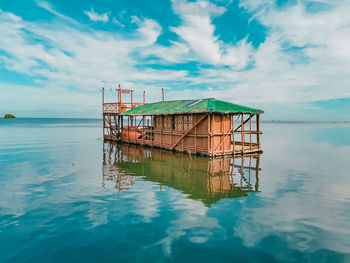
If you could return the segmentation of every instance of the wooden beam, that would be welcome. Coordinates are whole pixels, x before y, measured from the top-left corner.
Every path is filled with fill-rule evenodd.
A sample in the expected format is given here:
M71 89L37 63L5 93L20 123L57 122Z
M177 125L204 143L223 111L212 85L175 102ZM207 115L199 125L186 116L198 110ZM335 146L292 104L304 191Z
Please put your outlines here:
M142 118L139 123L136 127L137 128L138 128L143 120ZM135 118L135 125L136 123L136 116Z
M250 115L250 117L246 120L234 130L235 132L240 128L243 126L244 126L244 124L250 120L254 115ZM242 113L242 117L243 119L243 115ZM244 130L244 127L243 128Z
M238 114L236 120L234 120L234 125L237 123L240 118ZM234 117L236 115L233 115L233 119Z
M172 150L177 146L179 142L183 140L184 137L188 134L202 121L209 115L207 114L203 116L190 128L192 129L190 129L180 137L180 139L171 147L171 151ZM184 122L183 125L184 127Z

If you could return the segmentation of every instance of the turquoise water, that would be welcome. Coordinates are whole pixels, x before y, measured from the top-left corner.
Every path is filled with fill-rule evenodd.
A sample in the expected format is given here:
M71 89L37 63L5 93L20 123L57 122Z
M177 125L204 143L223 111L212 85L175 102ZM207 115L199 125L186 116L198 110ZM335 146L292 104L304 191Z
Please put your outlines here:
M120 146L103 143L101 121L81 119L24 119L8 120L0 119L0 262L350 262L350 124L316 123L262 123L264 154L250 158L230 158L213 160L126 145Z

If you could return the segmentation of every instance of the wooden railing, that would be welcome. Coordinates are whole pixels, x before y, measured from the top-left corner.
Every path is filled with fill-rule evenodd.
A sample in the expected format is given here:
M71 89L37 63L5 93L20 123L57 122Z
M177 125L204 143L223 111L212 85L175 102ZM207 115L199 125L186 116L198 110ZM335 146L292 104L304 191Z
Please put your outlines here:
M103 106L103 113L116 113L114 114L122 113L126 111L142 105L146 103L121 103L123 104L115 103L104 103Z
M106 113L119 113L119 107L118 103L104 103L103 106L103 112Z

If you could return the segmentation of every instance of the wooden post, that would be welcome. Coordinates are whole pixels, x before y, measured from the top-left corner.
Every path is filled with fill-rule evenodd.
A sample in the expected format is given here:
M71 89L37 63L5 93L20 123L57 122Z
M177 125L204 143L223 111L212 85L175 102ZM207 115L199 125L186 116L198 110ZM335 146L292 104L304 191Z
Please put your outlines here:
M243 185L243 174L244 160L244 155L242 155L241 167L240 171L241 170L240 174L241 176L241 188Z
M251 182L251 164L252 158L250 155L249 160L249 186Z
M210 129L211 127L210 142L210 147L212 155L215 156L214 146L215 130L215 126L214 124L215 120L214 115L212 115L211 120Z
M120 138L120 134L121 130L120 131L121 124L121 120L120 122L121 116L118 115L118 128L117 132L118 138Z
M147 92L143 91L143 102L145 105L145 93Z
M249 131L250 138L250 149L252 149L252 130L251 119L253 118L249 118L249 122L250 130L249 128L250 132Z
M121 117L121 135L123 138L123 121L124 117L122 115Z
M223 141L222 148L223 155L225 151L224 143L225 137L226 137L224 133L225 133L224 128L224 119L222 113L221 116L221 129Z
M144 144L144 136L145 138L144 134L145 136L144 129L145 124L144 126L145 120L145 116L143 116L142 127L142 144Z
M109 131L110 129L109 136L110 134L109 139L113 138L112 137L113 132L112 129L113 129L112 126L112 117L109 113Z
M175 118L175 116L173 115L171 115L170 124L170 144L172 147L173 143L173 118ZM174 120L175 122L175 119Z
M243 112L241 115L241 132L242 148L242 153L244 153L244 139L245 141L244 134L244 127Z
M122 99L121 90L121 86L119 83L118 98L118 109L119 107L118 112L121 113L121 107Z
M211 114L209 114L208 117L208 154L211 155Z
M133 126L135 126L134 131L134 137L137 144L137 139L136 135L137 125L136 126L137 122L137 118L136 120L137 116L135 116L134 123L135 121L135 125Z
M160 147L162 147L162 138L163 124L163 115L160 116L160 122L161 120L160 124L161 122L160 129Z
M129 136L130 130L130 121L129 123L130 119L130 116L127 116L128 120L128 141L130 144L130 134Z
M151 116L151 145L153 148L154 140L154 116Z
M182 115L182 137L184 134L184 115ZM184 140L182 140L182 145L181 148L182 146L182 151L184 151Z
M197 153L197 128L195 125L194 132L194 152ZM198 115L193 115L193 120L195 120L195 117Z
M235 124L234 119L234 115L231 116L232 128L232 136L233 150L234 155L235 153L235 137L234 126Z
M258 149L262 148L260 146L260 115L258 114L256 114L256 118L257 132L257 139Z
M114 115L114 120L115 124L114 131L116 140L117 138L117 126L118 128L117 121L117 115Z

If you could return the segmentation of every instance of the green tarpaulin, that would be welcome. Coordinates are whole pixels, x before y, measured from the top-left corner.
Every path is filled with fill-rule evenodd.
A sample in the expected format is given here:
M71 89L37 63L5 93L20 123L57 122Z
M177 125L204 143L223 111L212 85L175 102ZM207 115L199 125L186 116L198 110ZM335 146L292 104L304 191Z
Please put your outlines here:
M263 111L261 110L239 105L211 98L206 99L198 100L179 100L159 102L147 104L142 105L135 108L127 111L120 115L155 115L178 114L193 113L216 112L229 114L238 113L246 113L250 114L263 113Z

